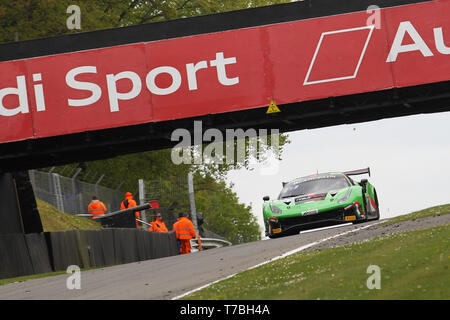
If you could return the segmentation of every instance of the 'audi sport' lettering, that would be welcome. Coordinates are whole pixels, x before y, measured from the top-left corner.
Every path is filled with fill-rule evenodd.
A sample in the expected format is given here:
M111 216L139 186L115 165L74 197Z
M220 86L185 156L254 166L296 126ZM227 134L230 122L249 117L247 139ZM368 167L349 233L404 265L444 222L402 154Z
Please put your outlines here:
M264 107L274 100L279 105L301 101L402 87L450 80L450 25L447 15L450 10L450 1L434 1L388 8L380 10L380 28L367 24L369 13L361 12L171 39L39 57L29 59L0 62L0 143L96 130Z
M132 71L123 71L117 74L106 74L106 83L108 95L110 112L119 112L119 100L130 100L138 96L141 92L142 86L142 82L138 74ZM98 84L85 81L79 81L75 79L78 76L91 73L97 74L97 66L81 66L69 70L65 76L65 81L67 86L75 90L90 91L90 96L80 99L74 99L68 98L67 105L73 107L83 107L92 105L99 101L102 95L102 89ZM0 89L0 116L16 116L19 113L29 113L28 100L25 75L16 76L17 86L15 87ZM180 87L182 83L182 77L179 70L170 66L162 66L153 69L146 75L145 80L148 89L152 94L159 95L168 95L177 91ZM217 68L217 79L220 84L224 86L231 86L239 83L239 77L228 78L226 71L226 65L236 63L236 57L224 58L224 52L220 52L216 54L216 59L210 61L210 66ZM201 61L195 64L191 63L186 64L186 74L188 85L190 91L198 90L197 73L201 69L205 69L209 67L206 61ZM36 111L45 111L45 100L41 82L34 85ZM14 108L8 108L3 105L3 98L8 95L16 95L19 100L19 105ZM117 82L125 78L131 82L131 89L127 92L118 93ZM170 76L170 83L168 87L163 88L158 85L156 81L157 77L162 74L166 74ZM42 81L42 76L40 72L32 75L33 81Z
M429 57L434 55L432 51L414 27L410 21L405 21L400 23L392 46L388 57L387 62L396 62L399 53L418 51L425 57ZM442 27L433 28L435 46L437 51L441 54L450 54L450 47L446 46L443 38L443 34ZM403 44L407 33L412 40L413 40L413 44Z

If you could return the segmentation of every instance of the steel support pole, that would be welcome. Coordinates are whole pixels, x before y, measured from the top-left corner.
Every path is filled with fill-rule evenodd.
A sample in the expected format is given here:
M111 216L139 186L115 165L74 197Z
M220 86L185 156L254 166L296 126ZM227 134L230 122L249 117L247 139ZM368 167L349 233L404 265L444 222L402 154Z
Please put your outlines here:
M194 189L193 173L189 171L188 178L188 186L189 198L191 215L191 219L192 221L197 234L199 234L197 219L195 202Z
M139 190L139 201L140 205L144 205L145 203L145 186L143 178L138 180ZM145 210L141 211L141 220L145 221L147 224L148 220L147 219Z

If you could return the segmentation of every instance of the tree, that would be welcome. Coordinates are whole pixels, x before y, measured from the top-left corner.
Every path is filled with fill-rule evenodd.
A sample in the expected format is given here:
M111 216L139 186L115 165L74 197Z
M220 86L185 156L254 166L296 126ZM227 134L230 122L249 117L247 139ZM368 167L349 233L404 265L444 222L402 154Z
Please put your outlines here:
M81 32L140 24L173 19L191 17L195 16L276 4L292 2L288 0L165 0L98 0L94 1L90 0L3 0L0 4L0 43L14 41L16 36L19 40L26 40L78 32L78 30L67 30L66 21L69 15L65 12L70 5L78 5L81 9L82 17Z
M204 212L205 228L218 234L226 238L234 244L260 240L261 236L260 229L255 217L251 212L251 206L247 206L243 204L239 203L237 196L231 189L232 186L227 186L224 181L216 183L214 190L197 190L196 195L196 203L197 211Z

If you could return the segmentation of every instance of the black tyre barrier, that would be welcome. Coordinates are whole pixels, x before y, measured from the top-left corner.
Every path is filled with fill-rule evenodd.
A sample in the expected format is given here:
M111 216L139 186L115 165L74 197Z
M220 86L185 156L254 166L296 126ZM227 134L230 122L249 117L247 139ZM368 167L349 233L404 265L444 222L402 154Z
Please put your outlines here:
M34 273L31 259L29 254L24 235L22 234L7 234L5 235L0 235L0 278L15 277Z
M117 264L129 263L139 261L138 254L137 242L137 238L136 233L137 235L138 230L134 229L119 228L117 229L113 229L114 239L114 243L116 263Z
M113 229L106 229L97 231L100 232L101 238L101 243L103 255L104 262L104 266L110 266L116 264L114 238L114 234Z
M150 232L142 230L138 230L140 231L137 234L137 241L138 247L139 261L143 261L154 258L152 256L152 236Z
M176 236L174 231L172 231L167 233L168 237L169 249L169 253L168 255L170 256L179 254L179 250L178 248Z
M35 233L33 234L25 234L25 239L32 264L33 268L33 273L36 274L44 273L48 273L53 271L52 266L50 262L50 258L45 237L43 233Z
M153 256L155 258L160 258L179 254L178 249L176 241L175 232L171 231L167 233L152 233L154 237Z
M165 257L178 254L175 236L174 232L158 233L135 229L124 228L116 229L88 230L75 230L28 234L14 234L0 235L0 279L56 271L65 271L69 265L76 265L82 268L101 267Z
M68 266L75 265L83 267L82 260L79 251L79 245L77 239L76 230L71 230L69 231L63 231L49 232L49 234L51 245L51 254L53 262L54 271L61 271L66 270Z
M108 265L105 260L105 256L104 247L108 247L103 243L103 235L102 230L90 230L88 231L84 231L87 239L87 249L89 257L89 265L93 267L96 266L103 266ZM114 251L113 245L112 243L109 247L108 255L113 255ZM114 264L114 257L112 256L109 260L109 265Z
M169 256L170 251L169 238L169 234L167 233L163 233L161 237L157 240L159 240L160 256L157 258Z
M90 231L84 230L75 230L74 232L77 240L78 246L77 244L80 259L81 263L80 267L87 268L91 267L91 261L90 256L91 248L91 244L88 239L88 232Z
M154 239L153 237L155 252L154 250L155 255L155 258L159 258L164 257L164 254L163 249L164 251L163 245L165 234L163 234L153 233L154 237Z

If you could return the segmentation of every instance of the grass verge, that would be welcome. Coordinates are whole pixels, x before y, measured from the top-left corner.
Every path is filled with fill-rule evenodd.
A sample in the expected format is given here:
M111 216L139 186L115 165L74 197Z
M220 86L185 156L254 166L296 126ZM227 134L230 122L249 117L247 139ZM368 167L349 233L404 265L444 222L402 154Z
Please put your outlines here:
M15 277L15 278L0 279L0 285L3 285L18 282L23 282L29 280L42 278L60 275L62 274L66 274L66 271L57 271L53 272L39 274L36 274L24 276ZM91 270L104 268L109 266L104 266L102 267L98 267L80 268L80 272Z
M413 220L423 218L441 215L450 214L450 204L445 204L447 205L441 205L432 207L422 210L413 212L408 214L402 215L392 218L385 222L380 225L386 225L393 224L409 220Z
M60 211L53 206L39 199L36 199L38 208L43 226L45 232L56 231L71 230L75 229L86 230L101 229L101 224L99 223L83 217L79 217L66 213ZM65 271L57 271L48 273L23 276L6 279L0 279L0 285L40 278L58 275L66 273ZM89 268L84 270L95 269L93 268Z
M335 248L299 253L238 274L235 276L187 296L183 299L229 299L233 300L248 299L252 300L269 299L418 299L450 299L450 273L448 269L450 256L450 224L432 228L391 234L379 237L371 240ZM372 274L366 273L369 265L378 265L381 271L381 289L368 289L367 280Z
M23 282L23 281L35 279L47 277L54 276L67 273L64 271L56 271L58 272L54 272L39 274L30 275L17 277L14 278L0 279L0 285L4 285L17 282Z
M101 229L101 224L90 219L82 217L78 217L73 215L62 212L57 209L53 206L41 200L37 199L37 204L43 226L45 232L54 231L58 231L76 229L88 230L95 229Z

